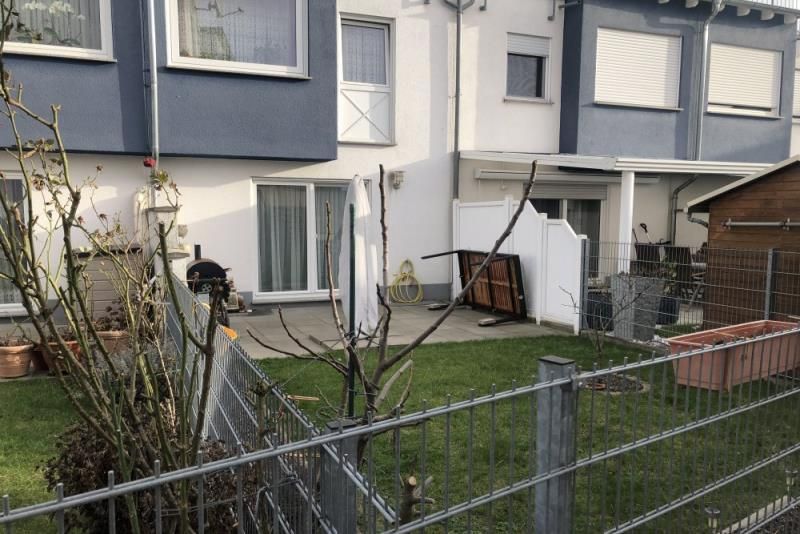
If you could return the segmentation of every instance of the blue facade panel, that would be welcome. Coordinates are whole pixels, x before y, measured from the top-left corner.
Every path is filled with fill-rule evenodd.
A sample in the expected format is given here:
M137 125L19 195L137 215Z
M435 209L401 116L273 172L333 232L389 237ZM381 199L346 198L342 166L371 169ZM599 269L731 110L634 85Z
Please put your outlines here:
M159 71L162 153L172 155L314 160L331 160L337 157L337 76L336 0L308 0L309 80L188 70L168 67L164 31L164 12L158 16L161 41L159 60ZM162 11L165 3L160 1Z
M161 151L163 155L304 160L332 160L337 156L337 76L336 9L335 0L308 0L308 33L309 79L295 79L167 68L164 2L157 2L159 96ZM149 152L149 102L146 65L147 52L143 42L146 24L140 1L112 2L113 32L115 62L100 62L8 54L6 60L15 80L25 85L25 102L35 109L46 113L52 103L60 104L62 131L69 150L79 152L141 154ZM34 138L46 134L40 129L23 124L25 138ZM2 146L12 145L10 133L6 129L0 132Z
M591 155L608 155L664 159L696 159L696 116L701 100L698 96L701 72L703 23L710 13L710 3L702 2L695 8L686 8L683 2L658 3L638 0L585 0L580 4L566 9L563 65L561 151ZM785 24L780 14L770 21L761 21L757 9L747 16L737 17L735 8L727 7L711 25L710 41L715 42L783 51L784 62L779 118L704 114L701 160L760 162L777 162L788 156L791 130L791 112L795 45L793 25ZM594 104L597 30L602 27L678 36L682 39L681 74L678 111Z
M147 117L143 79L141 12L138 1L113 2L113 43L116 62L102 62L7 54L6 63L15 81L24 85L23 99L28 106L41 114L48 115L51 103L61 105L60 120L62 133L68 149L72 151L121 153L145 153L148 149ZM35 138L48 134L43 129L35 128L29 123L23 123L20 128L25 138ZM14 141L6 126L0 129L0 140L3 146L10 146Z

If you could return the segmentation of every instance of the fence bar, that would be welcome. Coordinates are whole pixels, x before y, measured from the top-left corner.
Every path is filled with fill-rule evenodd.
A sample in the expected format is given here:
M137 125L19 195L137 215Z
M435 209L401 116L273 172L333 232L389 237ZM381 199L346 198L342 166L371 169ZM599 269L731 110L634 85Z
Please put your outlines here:
M554 387L538 393L537 432L537 474L542 475L572 464L576 461L575 437L577 406L577 389L573 383L568 383L560 387ZM568 534L572 532L572 516L574 493L574 473L570 473L551 480L536 487L534 518L535 522L535 532L554 534ZM539 376L559 379L572 378L577 370L574 361L554 356L547 356L539 359Z
M769 248L767 255L767 263L765 277L765 289L764 312L764 320L769 320L771 315L774 286L774 275L776 263L775 261L776 251L774 248Z

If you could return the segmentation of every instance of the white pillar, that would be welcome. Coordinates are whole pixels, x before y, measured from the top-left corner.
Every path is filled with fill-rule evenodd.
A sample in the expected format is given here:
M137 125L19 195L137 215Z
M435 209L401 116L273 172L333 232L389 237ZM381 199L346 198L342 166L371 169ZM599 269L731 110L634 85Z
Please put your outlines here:
M619 257L618 272L628 272L630 267L630 261L632 253L631 248L633 224L634 192L635 173L632 171L623 171L621 177L619 213L618 259Z

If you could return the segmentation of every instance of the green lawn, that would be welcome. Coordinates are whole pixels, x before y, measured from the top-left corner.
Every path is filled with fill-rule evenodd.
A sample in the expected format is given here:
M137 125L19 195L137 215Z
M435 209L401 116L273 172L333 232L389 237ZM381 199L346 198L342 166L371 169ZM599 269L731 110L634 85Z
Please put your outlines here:
M45 501L55 497L46 490L46 484L41 471L37 468L54 454L56 436L75 420L76 416L57 382L52 378L38 378L30 380L0 383L0 495L10 495L12 508ZM44 520L34 522L27 522L14 530L24 532L46 532L53 528Z
M577 472L576 527L577 532L599 532L681 496L714 480L799 441L800 404L795 396L697 430L690 431ZM425 425L378 437L373 443L373 466L381 493L394 507L398 494L395 472L435 477L428 494L437 501L431 510L441 510L446 492L452 505L505 486L511 481L522 481L535 467L535 452L529 445L536 426L535 401L526 396L508 400L450 416L430 419ZM538 367L538 357L551 354L573 359L584 369L590 369L594 361L590 340L572 337L547 337L426 345L416 350L413 389L406 411L444 405L449 393L453 402L467 398L473 388L476 396L487 394L494 383L499 392L517 384L531 383ZM649 391L621 396L582 390L579 396L578 459L602 451L745 403L777 388L772 382L754 382L722 394L675 386L671 365L658 365L633 374L650 385ZM723 510L722 521L731 524L784 494L784 469L800 461L796 455L662 517L651 526L657 531L693 532L705 529L704 505L715 505ZM265 371L294 395L323 395L333 401L339 398L341 382L329 369L318 363L287 359L260 361ZM471 513L450 519L449 528L452 532L477 531L515 532L525 530L532 518L527 515L530 493L522 492ZM602 367L611 359L620 364L625 356L634 362L638 356L636 349L607 342ZM299 405L320 423L331 417L323 402L304 401ZM395 450L399 450L399 462L395 464Z

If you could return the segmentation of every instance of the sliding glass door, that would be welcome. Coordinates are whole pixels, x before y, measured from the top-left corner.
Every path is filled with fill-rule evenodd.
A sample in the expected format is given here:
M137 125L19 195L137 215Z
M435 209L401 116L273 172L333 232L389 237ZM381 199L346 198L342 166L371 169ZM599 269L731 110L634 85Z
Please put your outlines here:
M335 281L338 270L338 260L346 186L337 184L276 184L257 184L257 199L259 251L259 292L273 294L313 294L327 289L325 242L327 233L327 206L330 206L331 226L333 235L331 252Z
M590 276L596 276L598 269L599 244L601 236L601 213L602 201L595 199L531 199L532 204L538 213L546 213L548 219L566 219L576 234L585 234L590 242L590 255L589 264Z

